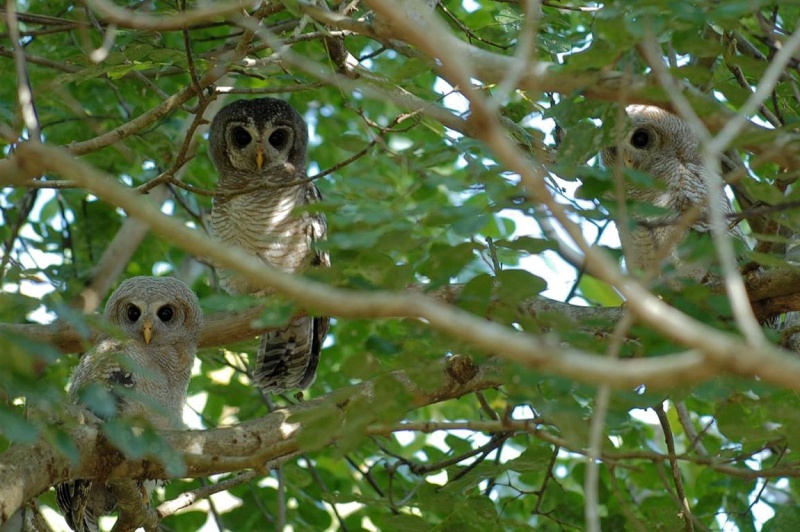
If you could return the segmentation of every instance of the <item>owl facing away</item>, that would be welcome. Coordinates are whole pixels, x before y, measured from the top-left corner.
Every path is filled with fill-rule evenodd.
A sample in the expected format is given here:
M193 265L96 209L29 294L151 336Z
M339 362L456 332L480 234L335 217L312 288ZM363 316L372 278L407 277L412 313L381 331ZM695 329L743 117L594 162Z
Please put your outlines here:
M182 414L203 317L196 295L182 282L174 278L134 277L123 282L107 301L104 314L106 321L121 334L103 334L91 350L83 355L72 376L68 392L71 401L80 404L82 393L93 386L103 387L114 401L106 410L92 412L101 419L113 415L142 419L157 429L183 428ZM57 503L70 527L79 532L96 531L98 517L114 512L116 505L112 483L84 480L76 480L56 486ZM147 482L143 487L148 501L152 483Z
M662 208L668 212L666 216L635 218L636 225L622 243L629 269L647 270L662 256L673 264L679 277L684 277L703 282L708 276L708 264L687 261L678 255L677 246L686 234L679 221L680 217L696 207L700 214L688 230L698 233L708 233L708 202L715 202L724 213L733 213L733 207L724 192L709 194L705 176L706 172L696 134L687 123L675 115L654 106L632 105L625 108L630 121L630 128L618 146L605 148L602 152L602 158L607 168L614 169L617 164L646 173L654 178L653 186L647 187L637 185L625 180L625 192L628 199ZM736 226L729 229L733 236L743 239L741 232Z
M285 272L294 273L316 266L330 267L329 253L315 249L315 243L326 238L327 227L324 215L297 209L322 200L319 191L312 182L297 182L306 178L307 126L300 114L286 102L271 98L236 101L221 109L210 124L209 153L219 177L211 214L211 231L217 240L240 249ZM285 327L263 335L258 348L253 374L254 383L263 391L277 393L296 388L306 389L314 380L319 360L321 347L329 328L329 318L307 316L294 320ZM234 272L223 269L219 271L221 286L230 294L252 294L263 295L267 293Z

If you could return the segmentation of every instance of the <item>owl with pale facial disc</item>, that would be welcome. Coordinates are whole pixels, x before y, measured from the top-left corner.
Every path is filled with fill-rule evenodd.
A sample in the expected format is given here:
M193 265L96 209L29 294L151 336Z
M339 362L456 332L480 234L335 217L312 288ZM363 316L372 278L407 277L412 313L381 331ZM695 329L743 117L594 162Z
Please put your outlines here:
M685 121L674 115L657 107L641 105L631 105L625 108L630 122L630 127L618 146L605 148L601 153L605 166L612 169L619 165L651 175L654 186L641 186L625 180L625 192L628 199L665 209L664 216L634 218L636 223L622 243L629 270L647 270L663 257L674 265L678 276L703 281L708 277L708 265L685 260L677 254L677 246L689 230L696 233L710 233L708 224L709 202L715 202L725 214L733 213L733 207L724 192L709 194L705 177L706 169L701 156L698 137ZM687 229L681 227L680 218L693 209L697 210L696 220ZM738 227L730 227L730 233L737 238L744 239Z
M211 230L216 240L240 249L285 272L296 273L311 267L330 267L329 253L316 249L315 243L326 238L327 226L324 214L302 211L302 207L322 200L315 183L306 181L307 126L300 114L286 102L271 98L235 101L220 110L211 123L209 137L209 155L219 175L211 216ZM256 355L253 378L257 386L265 392L279 393L296 388L306 389L314 380L319 360L321 347L329 328L329 318L305 316L292 321L286 326L263 335ZM228 293L236 295L267 293L234 272L221 268L220 283Z
M107 322L115 330L100 337L94 347L83 356L73 374L68 393L73 403L82 404L81 397L93 387L104 388L111 401L102 412L86 408L102 420L112 415L145 420L156 429L183 429L182 414L203 319L203 315L196 295L182 282L174 278L134 277L123 282L111 296L106 305L104 315ZM114 494L126 482L137 484L132 488L142 494L142 505L147 505L155 482L127 480L104 482L79 479L55 486L57 502L69 526L77 532L93 532L98 530L98 517L116 511L117 500Z

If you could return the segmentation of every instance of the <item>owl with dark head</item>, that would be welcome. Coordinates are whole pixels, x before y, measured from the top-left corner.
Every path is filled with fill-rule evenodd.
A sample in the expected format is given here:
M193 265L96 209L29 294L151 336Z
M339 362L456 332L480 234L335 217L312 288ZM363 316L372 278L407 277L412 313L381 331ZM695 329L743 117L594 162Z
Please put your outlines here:
M111 334L102 335L92 349L82 356L73 374L69 388L69 397L74 403L81 404L82 393L92 386L105 388L112 399L103 411L91 411L101 419L114 415L144 420L157 429L177 429L183 427L182 414L203 317L196 295L182 282L174 278L134 277L123 282L107 301L104 315L107 323L115 329ZM105 482L79 479L55 486L57 502L69 526L78 532L98 531L97 519L116 510L115 490L125 481ZM136 483L135 489L142 492L142 505L147 504L155 482Z
M311 267L330 265L329 253L315 249L315 242L325 239L327 232L326 220L322 214L303 211L302 207L321 200L319 189L311 182L297 182L306 178L307 126L300 114L286 102L271 98L236 101L221 109L210 124L209 153L219 177L211 215L211 230L217 240L240 249L285 272L296 273ZM263 334L257 351L253 375L254 381L263 391L277 393L296 388L305 389L314 381L322 344L329 328L329 318L307 316L293 321L283 328ZM230 294L253 294L262 295L266 293L234 272L223 269L219 272L221 285Z
M699 215L688 230L700 233L708 233L709 202L715 202L724 213L733 213L728 197L722 192L710 194L707 187L706 172L697 135L685 121L655 106L631 105L625 108L631 125L618 146L605 148L601 153L605 166L613 170L618 164L649 174L653 179L653 186L641 186L625 180L625 192L628 199L665 209L665 216L634 219L637 225L622 243L629 269L647 270L661 256L673 263L679 276L702 281L708 276L708 265L687 262L677 255L677 245L685 236L685 230L680 228L679 218L692 209L698 209ZM730 233L738 238L744 238L737 227L732 227Z

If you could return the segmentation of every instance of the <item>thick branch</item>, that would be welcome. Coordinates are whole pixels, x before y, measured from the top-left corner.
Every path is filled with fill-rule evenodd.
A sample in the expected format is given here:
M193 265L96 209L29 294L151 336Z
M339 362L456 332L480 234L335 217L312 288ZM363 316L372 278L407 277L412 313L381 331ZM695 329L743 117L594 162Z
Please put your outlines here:
M263 327L254 325L265 310L263 306L258 306L246 310L219 312L205 318L198 344L200 348L228 345L243 341L272 330L276 330L278 326ZM556 314L577 328L584 328L591 331L598 330L598 323L609 323L609 330L622 313L620 308L585 307L573 305L543 298L524 301L519 307L520 314L534 319L545 314ZM4 331L25 336L38 341L55 346L64 354L82 351L91 344L99 331L95 330L90 338L82 336L78 330L63 321L50 324L10 324L0 323L0 332ZM453 303L458 299L463 285L453 285L429 295L442 302ZM424 287L411 287L408 293L421 293ZM303 316L306 312L302 311L294 314L293 319Z
M402 16L412 20L418 30L436 42L436 50L429 56L440 60L446 68L448 57L459 57L469 68L473 77L487 84L501 84L516 67L516 58L488 51L457 38L433 17L419 15L421 9L416 1L366 3L379 14L380 25L354 24L350 18L307 7L305 12L329 25L361 33L383 41L395 40L415 46L420 45L401 24L395 24ZM588 71L565 71L553 62L530 62L516 85L517 88L538 93L543 91L567 94L578 92L588 97L618 103L621 94L625 94L627 103L651 104L675 112L670 96L653 77L634 76L623 72L602 70ZM772 132L748 121L739 137L742 147L754 153L767 155L769 159L787 168L800 168L800 138L792 133L775 134L769 142L763 139ZM687 88L685 96L700 113L700 117L712 132L717 132L738 115L700 91Z
M25 168L35 167L73 179L99 197L147 223L154 231L189 253L208 258L221 266L234 269L257 286L268 287L308 308L330 315L352 318L412 317L425 319L433 328L478 348L530 367L586 382L629 388L644 384L655 389L701 382L724 371L750 378L757 375L769 382L792 389L800 389L800 359L771 345L745 346L737 336L718 331L686 316L654 297L642 287L626 278L615 279L627 294L639 298L635 302L638 315L657 330L695 349L679 354L655 358L612 361L584 352L563 347L487 320L425 296L380 291L362 292L336 288L283 273L238 249L223 246L172 218L165 215L134 192L84 162L76 160L63 149L46 146L37 142L28 142L20 146L15 160ZM610 259L590 249L597 262L608 263ZM615 269L609 264L607 270Z
M748 273L745 279L751 301L761 301L768 300L772 298L792 296L800 293L800 268L787 267L789 266L766 271L762 270L755 270ZM798 307L790 310L800 310Z
M770 270L758 270L748 273L745 279L755 314L761 319L781 313L800 310L800 270L787 267ZM542 297L528 300L520 304L518 308L520 315L535 319L547 315L557 315L571 326L590 331L602 332L599 324L608 323L610 330L622 315L621 307L588 307L569 304ZM261 327L254 325L263 312L263 307L259 306L245 310L214 313L206 317L198 344L200 348L228 345L255 337L277 327ZM83 351L92 343L95 336L85 337L68 323L58 322L51 324L14 324L0 323L0 332L4 331L14 334L19 334L56 347L64 354ZM452 285L427 295L446 303L455 303L459 298L463 285ZM422 294L425 286L415 286L408 289L411 294ZM715 284L712 288L716 293L723 293L725 287ZM306 312L297 312L292 319L302 316ZM333 317L344 317L334 313Z
M457 361L437 365L442 377L441 384L431 391L418 388L407 374L399 371L350 388L281 409L261 418L230 427L204 431L168 431L163 434L168 443L183 454L187 470L181 477L195 478L245 469L261 469L269 461L293 456L302 451L297 437L305 427L291 418L297 414L318 411L327 413L338 412L343 420L350 404L362 410L364 401L371 401L377 387L389 377L398 382L414 396L410 403L414 408L454 398L501 384L486 368L479 368L463 357L454 357ZM56 484L72 479L171 478L161 463L150 460L126 460L105 441L97 427L83 424L69 433L80 454L80 464L72 466L65 456L47 442L41 441L34 444L13 446L0 456L0 524L6 520L28 500ZM330 446L339 435L335 433L326 433L328 439L314 442L317 448ZM380 421L380 409L376 409L372 422Z
M253 325L263 312L263 307L259 306L242 311L233 311L217 313L205 318L203 327L198 344L200 348L227 345L252 338L265 332L276 329L278 327L257 327ZM49 325L29 324L0 324L0 331L23 335L37 341L55 346L63 353L71 353L83 351L94 342L99 330L93 330L90 337L82 336L80 332L67 323L57 322ZM305 313L297 313L297 318Z

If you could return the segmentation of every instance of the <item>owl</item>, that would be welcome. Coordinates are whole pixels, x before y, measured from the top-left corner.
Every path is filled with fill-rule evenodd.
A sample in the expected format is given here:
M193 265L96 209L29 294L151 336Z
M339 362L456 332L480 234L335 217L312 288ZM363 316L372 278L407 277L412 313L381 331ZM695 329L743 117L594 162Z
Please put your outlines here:
M211 123L209 137L209 155L220 177L211 213L210 229L215 238L221 242L238 248L285 272L294 273L310 267L330 267L329 253L315 249L315 243L326 238L327 228L325 216L305 211L297 212L298 208L322 200L319 191L312 182L297 182L306 178L307 126L298 112L286 102L271 98L237 101L221 109ZM262 391L277 393L296 388L305 389L314 381L322 344L329 328L329 318L308 316L294 320L285 327L263 335L258 348L253 375L254 382ZM228 293L236 295L249 294L263 295L267 293L233 272L221 269L220 283Z
M82 357L72 376L68 392L70 400L80 405L82 393L94 386L104 387L115 402L102 412L93 412L101 419L116 411L116 415L146 420L156 429L183 428L182 413L203 318L196 295L182 282L174 278L134 277L123 282L107 301L104 314L106 321L115 328L115 332L101 336L93 348ZM77 532L96 531L98 518L115 510L116 504L110 483L82 480L76 480L56 486L57 502L69 525ZM152 486L144 486L148 502Z
M709 202L715 202L724 213L733 213L733 207L724 192L709 194L704 176L706 171L700 151L698 138L688 124L678 117L657 107L631 104L626 110L631 126L619 147L608 147L601 152L605 166L614 169L620 159L623 166L648 174L654 178L653 186L645 187L625 181L625 189L628 199L662 208L669 213L665 216L638 218L636 226L622 243L629 269L647 270L660 257L666 257L675 266L678 276L704 281L708 274L708 265L689 261L678 256L677 245L685 235L678 219L692 208L699 208L699 216L688 230L707 234L710 230L708 224ZM730 231L736 238L744 239L738 227L731 227Z

